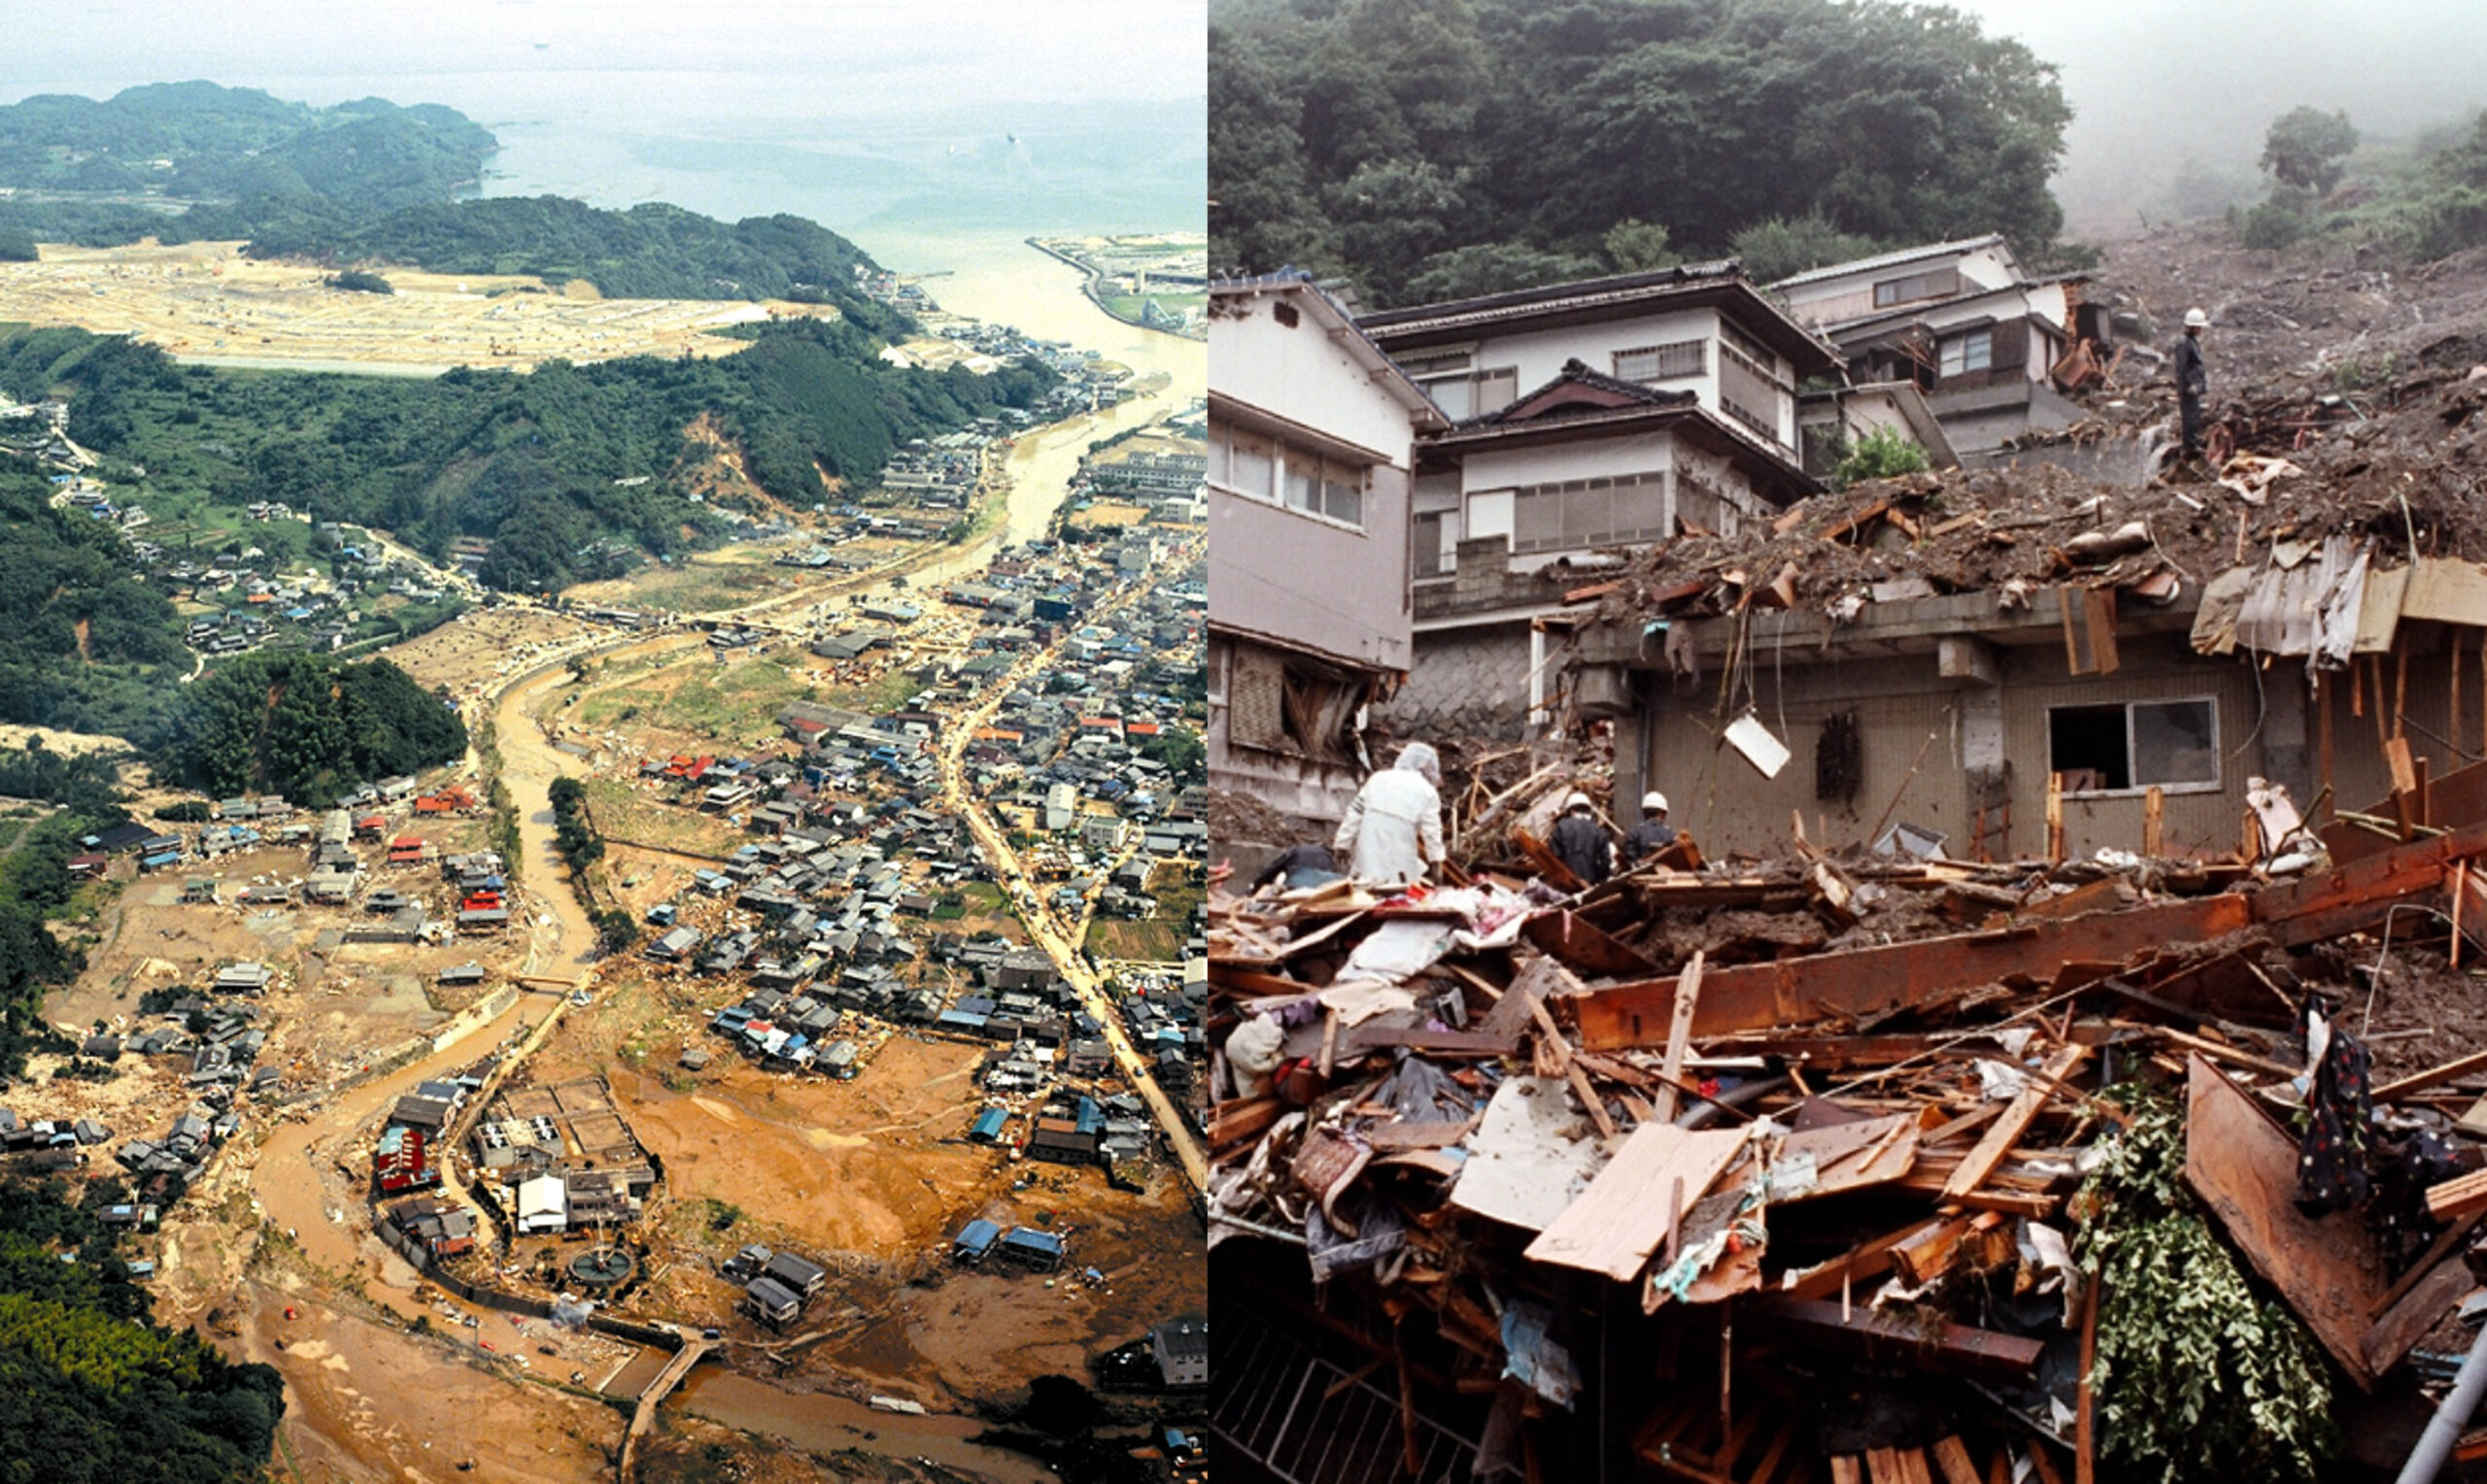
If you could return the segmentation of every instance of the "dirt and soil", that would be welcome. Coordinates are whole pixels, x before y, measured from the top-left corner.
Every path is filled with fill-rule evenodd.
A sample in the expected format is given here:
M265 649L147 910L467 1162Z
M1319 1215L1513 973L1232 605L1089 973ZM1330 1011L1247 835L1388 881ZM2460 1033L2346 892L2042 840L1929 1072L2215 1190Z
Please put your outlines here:
M747 342L709 333L721 326L773 318L836 316L834 307L737 301L665 300L601 301L584 279L554 291L532 277L442 275L396 268L386 270L391 295L327 287L325 269L245 257L238 242L90 249L47 244L36 262L0 264L0 319L136 335L184 359L239 365L435 373L460 364L524 370L550 356L588 362L635 354L718 356L739 351Z

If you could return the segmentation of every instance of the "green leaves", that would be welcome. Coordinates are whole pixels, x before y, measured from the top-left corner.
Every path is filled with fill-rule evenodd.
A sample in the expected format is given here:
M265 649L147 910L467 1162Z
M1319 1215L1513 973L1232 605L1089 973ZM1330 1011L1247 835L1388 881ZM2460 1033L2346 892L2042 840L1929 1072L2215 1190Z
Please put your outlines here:
M2185 1136L2181 1113L2165 1095L2127 1093L2136 1116L2082 1188L2074 1208L2084 1214L2074 1246L2087 1274L2103 1285L2095 1385L2107 1458L2131 1467L2135 1476L2174 1481L2212 1477L2312 1480L2335 1442L2330 1417L2331 1378L2309 1334L2278 1302L2259 1295L2181 1187Z

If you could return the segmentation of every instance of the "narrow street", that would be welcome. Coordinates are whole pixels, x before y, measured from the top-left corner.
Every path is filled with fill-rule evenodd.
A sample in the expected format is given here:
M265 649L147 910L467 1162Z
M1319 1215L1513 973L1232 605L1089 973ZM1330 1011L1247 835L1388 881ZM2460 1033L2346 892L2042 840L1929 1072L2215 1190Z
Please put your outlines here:
M969 825L1005 891L1020 907L1020 916L1033 940L1054 961L1058 971L1100 1024L1117 1063L1151 1109L1195 1193L1206 1193L1208 1163L1204 1149L1182 1111L1156 1081L1152 1065L1130 1041L1102 976L1090 967L1077 942L1086 919L1085 909L1068 932L1038 893L1032 879L990 814L965 788L962 761L969 740L1020 683L1046 667L1059 653L1060 643L1031 652L989 687L983 698L952 719L946 729L940 759L944 801ZM1133 584L1090 617L1091 621L1109 616L1147 590L1144 582ZM1189 543L1165 558L1168 566L1177 566L1197 557L1197 546Z

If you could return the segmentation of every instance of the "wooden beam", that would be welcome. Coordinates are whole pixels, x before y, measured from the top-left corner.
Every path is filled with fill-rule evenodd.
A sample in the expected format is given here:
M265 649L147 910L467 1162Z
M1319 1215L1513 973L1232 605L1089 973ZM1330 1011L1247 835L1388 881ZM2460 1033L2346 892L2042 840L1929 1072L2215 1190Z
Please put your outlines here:
M2431 1186L2425 1195L2430 1216L2436 1221L2444 1222L2487 1212L2487 1170L2479 1170Z
M2242 895L2224 894L2067 920L2016 926L1995 931L1952 935L1706 971L1691 1032L1696 1039L1840 1017L1862 1019L2028 973L2033 965L2076 960L2124 962L2166 945L2208 941L2251 926L2254 906ZM1662 1046L1670 1021L1675 982L1661 979L1623 984L1594 992L1574 1001L1583 1045L1596 1051Z
M1929 1325L1917 1316L1890 1315L1857 1305L1844 1319L1839 1302L1773 1296L1751 1300L1748 1312L1822 1342L1823 1348L1907 1358L1925 1368L1941 1373L1990 1377L2026 1377L2035 1366L2045 1347L2035 1339L1948 1323Z
M2375 1101L2397 1100L2421 1091L2457 1080L2487 1068L2487 1050L2467 1055L2426 1070L2399 1079L2376 1088L2372 1096Z

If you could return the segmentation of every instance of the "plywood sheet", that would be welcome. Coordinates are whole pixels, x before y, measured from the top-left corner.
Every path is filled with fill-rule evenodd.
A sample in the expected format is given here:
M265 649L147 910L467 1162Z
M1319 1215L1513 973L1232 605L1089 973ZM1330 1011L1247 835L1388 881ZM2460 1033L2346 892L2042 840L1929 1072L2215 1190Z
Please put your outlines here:
M1615 1159L1581 1197L1549 1225L1525 1252L1529 1260L1601 1272L1620 1282L1635 1278L1686 1212L1747 1142L1744 1130L1687 1130L1669 1124L1652 1123L1634 1130Z

